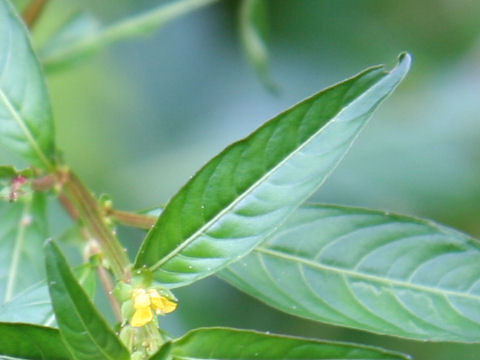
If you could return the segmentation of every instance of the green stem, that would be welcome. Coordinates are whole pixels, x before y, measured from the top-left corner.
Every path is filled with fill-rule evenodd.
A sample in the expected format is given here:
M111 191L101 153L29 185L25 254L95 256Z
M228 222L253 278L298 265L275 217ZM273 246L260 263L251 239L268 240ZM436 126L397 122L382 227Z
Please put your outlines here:
M106 224L97 201L74 174L68 173L62 187L64 195L76 210L79 218L84 224L88 231L98 242L104 255L110 264L112 272L116 279L124 279L129 276L127 272L129 268L130 262L122 246L116 237Z
M123 225L138 228L148 230L153 227L157 220L156 216L145 215L128 212L114 209L110 209L112 210L107 211L107 216L111 217L114 221L119 223Z
M180 0L174 3L161 6L153 10L119 22L99 30L98 32L71 44L61 49L56 49L53 53L42 56L44 66L47 71L61 66L95 51L102 47L121 40L149 33L165 24L199 8L212 4L219 0Z

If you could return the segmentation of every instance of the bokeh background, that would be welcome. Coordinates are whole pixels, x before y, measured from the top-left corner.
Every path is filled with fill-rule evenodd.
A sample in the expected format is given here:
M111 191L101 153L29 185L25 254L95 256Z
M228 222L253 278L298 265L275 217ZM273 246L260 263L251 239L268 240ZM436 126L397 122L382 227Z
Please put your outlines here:
M393 65L399 52L406 50L413 54L413 67L407 79L377 112L343 162L314 197L315 201L365 206L430 218L480 237L480 2L473 0L384 1L380 0L268 0L270 73L278 87L278 95L265 88L247 61L239 40L238 21L239 1L221 0L215 4L177 20L147 37L120 42L101 51L73 66L46 75L55 116L57 142L66 160L97 194L110 193L117 208L135 210L164 204L206 161L230 143L245 136L265 121L303 98L368 66L380 63ZM281 313L239 292L214 277L175 292L180 300L179 310L162 321L173 335L180 335L192 327L223 325L313 337L366 343L407 352L422 360L479 360L480 345L414 342L301 320ZM40 46L63 20L75 10L85 10L103 23L109 23L165 3L159 0L51 0L34 34L36 45ZM131 248L138 245L143 235L140 231L120 229L121 240ZM12 161L11 156L0 150L0 161ZM65 219L54 206L52 213L65 225Z

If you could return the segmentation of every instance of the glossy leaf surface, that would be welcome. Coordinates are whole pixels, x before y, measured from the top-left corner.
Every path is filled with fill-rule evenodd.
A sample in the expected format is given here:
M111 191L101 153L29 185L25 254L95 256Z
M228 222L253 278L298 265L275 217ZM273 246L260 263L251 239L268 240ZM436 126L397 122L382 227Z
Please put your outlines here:
M0 354L17 358L32 360L68 360L72 358L62 341L59 333L57 329L27 324L9 323L0 323Z
M44 194L36 193L31 201L12 203L0 203L0 294L1 304L8 303L17 294L45 278L44 266L41 254L43 253L43 244L48 235L46 215L46 200Z
M382 66L368 69L356 76L323 91L303 101L265 124L248 137L228 147L203 167L168 203L154 227L149 233L137 256L135 267L147 266L153 271L156 280L170 287L182 286L207 276L245 255L285 220L287 216L318 188L342 158L374 110L382 100L392 92L408 71L411 57L404 54L395 68L388 73Z
M31 46L27 31L12 6L8 0L0 0L0 141L1 146L22 157L31 164L46 169L51 168L54 154L54 133L51 109L42 73Z
M286 360L290 359L301 360L323 359L327 360L340 359L350 360L357 359L365 360L376 359L410 359L405 355L387 351L382 349L347 343L341 343L267 334L253 331L224 328L203 328L194 330L172 343L168 358L175 360L184 359L211 359L248 360L253 359ZM165 354L160 353L154 357L150 360L161 360L166 359Z
M46 248L47 274L50 294L56 318L63 340L76 359L81 360L129 360L129 354L115 334L99 313L71 272L65 259L53 242L48 242Z
M221 277L243 291L282 311L305 318L385 334L422 340L480 342L480 243L466 235L428 221L371 210L330 205L311 205L299 209L285 224L276 235L262 244L248 256L219 274Z

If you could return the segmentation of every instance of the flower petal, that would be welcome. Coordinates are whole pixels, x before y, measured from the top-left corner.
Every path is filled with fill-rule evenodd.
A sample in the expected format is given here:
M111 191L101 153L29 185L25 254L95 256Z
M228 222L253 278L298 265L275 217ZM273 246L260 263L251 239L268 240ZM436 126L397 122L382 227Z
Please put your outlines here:
M129 324L133 327L139 327L143 326L153 320L153 313L150 307L141 307L143 308L138 308L135 312Z
M134 308L137 309L148 307L151 305L150 296L144 292L134 295Z
M154 289L150 289L148 292L152 305L153 309L155 309L158 315L159 314L165 314L173 312L176 309L177 305L176 303L163 296L159 295L159 293Z

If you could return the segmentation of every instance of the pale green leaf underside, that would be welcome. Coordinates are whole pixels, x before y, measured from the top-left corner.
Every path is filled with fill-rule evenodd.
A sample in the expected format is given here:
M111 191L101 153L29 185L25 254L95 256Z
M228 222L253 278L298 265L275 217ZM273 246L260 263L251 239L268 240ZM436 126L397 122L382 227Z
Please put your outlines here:
M43 251L43 244L47 236L46 203L45 194L35 193L32 202L19 203L0 203L0 306L10 301L15 295L31 286L44 278L45 276L43 260L41 255Z
M298 104L265 124L245 139L230 146L204 166L168 203L154 227L149 233L137 256L135 266L139 268L145 265L153 271L156 280L169 287L183 286L209 275L246 254L280 225L290 213L311 195L322 183L342 158L374 110L385 97L389 95L403 78L409 69L410 59L409 55L402 55L398 65L389 73L382 67L370 68L356 76L325 90Z
M0 321L9 322L19 322L43 325L53 325L54 319L51 304L48 292L48 288L45 281L40 281L19 293L9 301L1 305L0 306Z
M51 326L55 325L55 320L50 299L47 282L43 280L34 284L28 288L20 292L8 302L0 305L0 321L11 322L18 322L31 323L40 325ZM85 291L90 299L94 299L96 287L95 267L88 263L85 263L73 269L74 275Z
M480 243L466 235L433 223L409 217L362 209L330 205L309 205L296 211L275 236L263 243L248 256L219 273L220 277L245 292L282 311L305 318L385 334L421 340L480 342Z
M361 360L386 359L391 360L409 359L408 356L376 348L353 344L334 342L267 334L254 331L223 328L202 328L191 331L183 337L172 342L168 359L177 360L211 359L222 360L245 360L258 359L281 360L302 360L323 359L328 360L337 359L352 360L356 359ZM150 360L163 360L164 356L154 357Z
M62 337L69 350L74 356L76 360L129 360L129 354L113 331L101 316L70 270L64 257L53 243L49 242L45 247L46 257L48 285L57 323Z
M22 157L28 162L39 167L46 169L51 167L54 154L54 131L50 105L42 74L39 65L31 47L30 41L26 29L8 0L0 0L0 142L1 146Z

